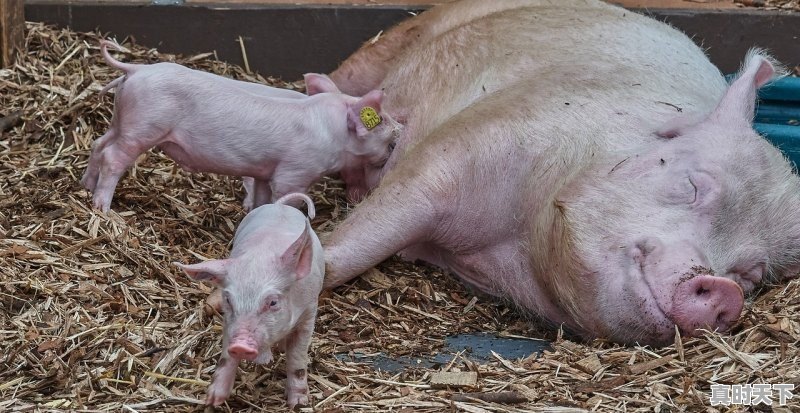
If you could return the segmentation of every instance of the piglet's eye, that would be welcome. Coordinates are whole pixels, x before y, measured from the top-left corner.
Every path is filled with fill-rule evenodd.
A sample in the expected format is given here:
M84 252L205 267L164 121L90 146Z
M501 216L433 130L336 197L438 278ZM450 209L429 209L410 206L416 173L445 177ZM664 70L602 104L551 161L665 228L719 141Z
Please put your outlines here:
M265 298L263 302L262 311L269 312L275 311L279 310L281 305L281 301L280 297L276 295L272 295Z

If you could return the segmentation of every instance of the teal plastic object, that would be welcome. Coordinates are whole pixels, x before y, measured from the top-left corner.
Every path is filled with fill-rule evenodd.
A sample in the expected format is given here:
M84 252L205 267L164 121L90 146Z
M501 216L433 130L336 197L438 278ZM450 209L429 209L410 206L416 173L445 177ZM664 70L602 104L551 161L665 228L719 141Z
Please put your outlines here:
M785 77L769 83L761 88L758 93L759 101L756 109L754 129L784 152L788 159L794 163L795 172L800 164L800 78L794 77ZM729 82L733 79L734 75L725 76Z
M800 126L796 126L762 123L755 123L754 128L757 132L766 138L783 152L789 160L793 162L795 170L797 170L797 165L800 165Z
M759 97L764 100L793 102L797 103L800 99L800 78L794 77L785 77L770 83L762 87L759 91Z

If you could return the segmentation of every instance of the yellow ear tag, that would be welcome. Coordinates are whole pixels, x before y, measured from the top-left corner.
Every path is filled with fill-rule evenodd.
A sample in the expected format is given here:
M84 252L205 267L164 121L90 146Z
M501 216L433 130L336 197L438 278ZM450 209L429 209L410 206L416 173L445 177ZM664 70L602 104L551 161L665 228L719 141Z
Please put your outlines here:
M383 121L374 108L368 106L364 106L360 111L360 119L363 125L369 130L371 130L380 124Z

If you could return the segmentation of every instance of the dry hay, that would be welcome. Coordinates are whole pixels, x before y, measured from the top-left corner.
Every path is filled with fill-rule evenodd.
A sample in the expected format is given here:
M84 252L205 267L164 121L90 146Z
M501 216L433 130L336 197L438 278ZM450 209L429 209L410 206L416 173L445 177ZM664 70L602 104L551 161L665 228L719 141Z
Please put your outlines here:
M800 1L796 0L733 0L738 4L747 7L763 7L768 10L781 10L800 11Z
M0 261L0 411L36 410L171 411L199 410L220 349L220 317L203 306L210 288L190 281L169 263L176 261L192 262L225 256L236 225L243 216L238 179L183 172L160 153L148 153L118 186L112 212L105 216L90 210L90 196L79 184L92 140L105 131L113 107L110 97L98 98L100 88L118 75L99 58L97 35L53 30L37 24L29 24L25 54L14 68L0 72L0 116L22 111L22 122L3 134L0 173ZM625 347L601 341L582 343L564 339L553 331L537 329L507 306L472 294L451 277L433 268L390 261L346 287L323 293L313 344L310 382L314 411L451 411L488 412L593 409L604 411L716 411L708 406L710 383L800 383L797 342L800 337L800 281L767 290L746 308L734 335L712 335L663 349ZM553 339L553 348L540 357L479 364L460 356L434 369L409 369L397 375L374 371L370 365L336 360L334 353L353 353L421 356L438 351L445 335L480 331ZM234 393L224 411L272 410L283 407L284 360L269 367L242 364ZM181 58L134 46L120 57L126 61L149 62L172 60L233 77L276 84L205 55ZM348 212L340 181L328 179L315 187L314 196L319 212L313 224L317 231L326 232ZM433 388L430 381L433 371L477 372L476 387ZM493 401L453 396L468 392L509 396Z

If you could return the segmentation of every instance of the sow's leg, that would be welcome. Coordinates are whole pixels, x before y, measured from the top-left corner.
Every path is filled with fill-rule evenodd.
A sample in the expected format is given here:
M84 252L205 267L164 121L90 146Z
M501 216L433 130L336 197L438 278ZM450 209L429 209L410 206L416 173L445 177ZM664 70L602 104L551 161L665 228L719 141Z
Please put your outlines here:
M464 24L487 15L506 10L535 5L547 4L549 0L462 0L436 7L417 16L402 22L385 33L375 43L367 42L329 75L342 92L354 96L362 96L368 92L379 87L388 71L394 64L396 58L415 45L427 42L445 32Z
M401 250L411 245L426 241L434 231L437 223L437 213L419 179L389 181L380 187L354 210L350 216L335 229L325 246L326 269L325 288L336 287L355 277Z

